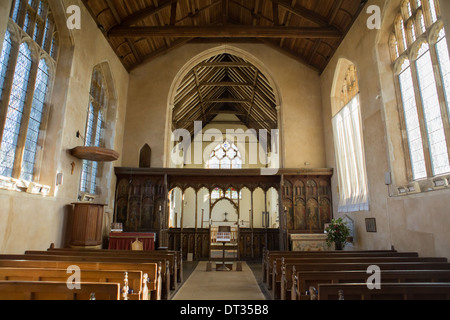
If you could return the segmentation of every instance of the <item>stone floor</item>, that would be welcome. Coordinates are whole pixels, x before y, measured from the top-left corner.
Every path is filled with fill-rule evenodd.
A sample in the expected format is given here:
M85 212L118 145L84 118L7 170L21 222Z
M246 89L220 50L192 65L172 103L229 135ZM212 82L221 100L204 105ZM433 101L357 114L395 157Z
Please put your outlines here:
M242 262L242 271L236 271L236 262L233 266L233 270L229 271L215 271L215 264L212 265L212 271L207 271L207 261L201 261L199 262L184 262L184 277L185 281L173 296L171 300L266 300L270 298L264 290L262 283L262 267L261 262Z

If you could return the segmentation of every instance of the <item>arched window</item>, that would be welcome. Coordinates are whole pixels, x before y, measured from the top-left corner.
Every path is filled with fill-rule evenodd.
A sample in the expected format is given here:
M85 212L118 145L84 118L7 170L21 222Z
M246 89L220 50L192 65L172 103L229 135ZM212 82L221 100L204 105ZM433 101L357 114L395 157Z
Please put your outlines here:
M238 169L242 168L242 160L240 152L236 146L236 145L228 141L224 141L223 143L218 145L211 153L210 158L206 165L210 169Z
M99 147L103 146L103 137L104 121L108 105L107 90L105 79L100 67L95 67L92 75L90 93L90 100L87 112L87 118L85 136L85 146ZM80 191L84 193L95 194L97 193L96 187L97 185L96 181L100 167L100 163L95 161L83 160L81 178Z
M440 20L438 2L434 0L417 1L411 8L411 16L416 18L417 27L413 28L412 18L408 19L407 27L408 33L414 29L420 32L415 36L410 35L410 41L406 48L406 53L393 59L396 76L397 87L403 112L401 113L402 121L402 128L406 133L404 141L405 149L409 151L409 160L407 164L409 180L418 180L450 173L449 149L450 141L450 134L444 129L448 120L449 104L448 94L450 86L450 65L447 44L443 24ZM447 109L441 109L442 105L446 105ZM397 31L400 26L396 24L395 28Z
M0 59L0 176L15 178L30 182L38 182L40 163L41 150L46 119L43 115L47 113L48 104L56 62L56 48L53 58L45 44L48 39L57 39L54 34L56 30L47 0L15 0L12 4L10 15L11 19L7 26Z
M332 118L336 159L336 165L339 188L339 212L349 212L369 210L368 195L368 189L364 150L363 136L360 109L359 96L359 87L357 77L357 68L352 64L347 71L342 86L341 100L344 107Z

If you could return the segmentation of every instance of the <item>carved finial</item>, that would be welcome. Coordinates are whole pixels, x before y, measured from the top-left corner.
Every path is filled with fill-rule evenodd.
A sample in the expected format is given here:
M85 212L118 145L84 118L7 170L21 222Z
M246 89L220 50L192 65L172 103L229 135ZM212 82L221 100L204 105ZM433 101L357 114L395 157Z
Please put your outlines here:
M128 272L125 272L124 274L125 276L124 281L124 285L122 291L123 296L124 300L128 300L129 285L128 280Z
M309 288L310 296L310 300L317 300L317 291L315 287L311 286Z

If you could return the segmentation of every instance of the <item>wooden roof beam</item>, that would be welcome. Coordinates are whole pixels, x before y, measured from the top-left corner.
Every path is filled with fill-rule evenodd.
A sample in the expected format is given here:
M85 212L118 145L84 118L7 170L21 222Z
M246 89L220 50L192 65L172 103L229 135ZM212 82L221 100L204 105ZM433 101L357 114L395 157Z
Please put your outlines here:
M108 33L108 37L162 37L185 38L193 38L197 37L210 38L224 37L233 38L241 38L245 37L260 38L291 38L302 39L307 38L311 39L326 38L342 38L342 33L334 27L306 28L301 27L259 26L232 26L229 25L221 27L214 26L190 27L173 26L137 27L124 27L118 26L111 29Z

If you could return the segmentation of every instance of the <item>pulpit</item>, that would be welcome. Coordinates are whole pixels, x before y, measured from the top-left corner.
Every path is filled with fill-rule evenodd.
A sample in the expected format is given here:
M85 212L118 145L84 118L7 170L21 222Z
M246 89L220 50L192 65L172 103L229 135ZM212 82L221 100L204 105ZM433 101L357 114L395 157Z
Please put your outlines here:
M100 249L102 245L102 235L104 204L87 203L83 202L80 202L71 204L74 206L73 217L71 228L71 239L69 244L73 248L96 248Z

